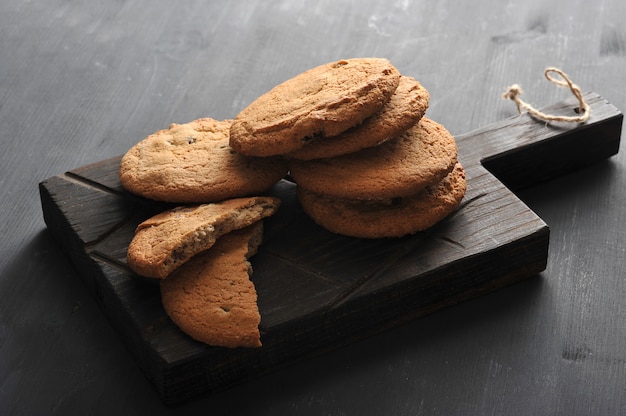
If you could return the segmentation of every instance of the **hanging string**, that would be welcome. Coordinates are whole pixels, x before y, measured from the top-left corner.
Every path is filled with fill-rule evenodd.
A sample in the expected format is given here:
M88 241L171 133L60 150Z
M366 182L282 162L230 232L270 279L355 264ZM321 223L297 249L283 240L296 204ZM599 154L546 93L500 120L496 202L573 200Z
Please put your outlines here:
M577 98L579 105L577 112L578 116L569 116L551 115L543 113L518 97L523 93L521 87L517 84L512 85L502 96L505 99L509 99L515 102L519 113L525 110L532 116L538 119L548 122L553 121L577 123L584 123L590 118L590 108L583 98L583 95L579 87L571 81L571 80L564 72L557 68L551 67L545 69L544 74L547 80L553 83L559 87L568 87L574 96ZM554 77L552 73L558 74L560 79Z

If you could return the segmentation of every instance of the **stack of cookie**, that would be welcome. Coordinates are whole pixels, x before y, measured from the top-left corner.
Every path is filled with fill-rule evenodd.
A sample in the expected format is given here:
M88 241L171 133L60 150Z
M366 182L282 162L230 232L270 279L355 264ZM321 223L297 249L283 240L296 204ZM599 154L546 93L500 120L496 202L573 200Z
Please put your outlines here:
M255 253L262 239L262 219L275 213L280 203L279 199L261 195L289 173L297 184L297 196L304 210L319 224L331 232L361 238L401 237L430 227L459 207L466 188L464 169L458 162L456 141L444 127L424 116L430 98L427 90L413 78L404 76L386 59L362 58L337 61L313 68L277 86L251 103L232 120L218 121L206 117L184 124L174 124L145 138L130 149L121 160L120 181L125 189L142 197L183 205L152 217L138 226L128 249L127 263L138 275L159 279L164 307L169 316L187 334L210 345L257 347L261 345L258 327L260 319L254 286L249 278L252 271L248 258Z
M279 155L288 157L291 176L297 184L298 198L305 212L327 230L348 236L366 238L399 237L426 229L443 219L458 207L466 191L465 173L457 158L457 148L454 138L443 126L424 116L430 99L428 91L416 80L402 75L387 59L363 58L329 63L309 70L277 86L257 99L237 115L230 128L230 146L240 154L250 157L271 157Z

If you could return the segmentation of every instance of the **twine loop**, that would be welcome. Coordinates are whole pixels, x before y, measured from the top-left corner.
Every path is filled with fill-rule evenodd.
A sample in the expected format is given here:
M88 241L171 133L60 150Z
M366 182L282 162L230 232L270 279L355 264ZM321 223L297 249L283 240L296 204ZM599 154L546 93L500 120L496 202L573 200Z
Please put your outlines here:
M523 92L518 84L511 85L506 92L501 96L505 99L509 99L514 101L520 114L525 110L533 117L547 122L554 121L576 123L584 123L589 119L591 111L589 106L585 101L582 93L579 87L571 81L571 80L564 72L557 68L553 67L545 68L544 75L547 80L553 83L559 87L568 87L578 101L579 105L577 112L578 116L565 116L545 114L524 101L519 97ZM560 79L553 76L553 73L558 74Z

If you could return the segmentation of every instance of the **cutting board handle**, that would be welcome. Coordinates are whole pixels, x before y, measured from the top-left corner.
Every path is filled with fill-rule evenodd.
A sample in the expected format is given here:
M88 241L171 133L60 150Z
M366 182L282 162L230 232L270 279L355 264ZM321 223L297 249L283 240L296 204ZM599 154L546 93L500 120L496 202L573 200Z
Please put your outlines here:
M591 115L587 123L548 123L533 118L527 114L511 117L457 137L457 142L465 141L464 149L475 149L460 155L461 161L464 165L471 166L480 163L503 182L507 187L515 191L539 183L618 154L624 115L615 107L596 93L588 92L583 97L590 107ZM542 109L546 114L574 115L579 105L577 99L571 98Z

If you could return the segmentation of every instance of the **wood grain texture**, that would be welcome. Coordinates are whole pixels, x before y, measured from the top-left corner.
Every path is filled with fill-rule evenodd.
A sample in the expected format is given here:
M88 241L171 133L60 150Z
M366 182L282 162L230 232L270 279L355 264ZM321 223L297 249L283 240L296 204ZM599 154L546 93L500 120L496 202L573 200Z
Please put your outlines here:
M432 229L407 238L365 240L336 236L315 225L302 211L295 196L295 185L285 179L270 192L284 201L278 214L266 221L265 241L253 261L253 280L258 291L263 347L259 350L211 348L191 340L171 323L160 304L160 295L151 282L142 282L126 265L126 251L138 223L169 206L133 196L122 190L117 177L120 158L110 159L48 179L40 185L45 221L64 247L84 279L165 402L174 404L204 392L216 390L297 359L341 346L368 335L535 275L546 268L549 234L547 225L480 164L483 159L497 167L500 175L519 186L519 177L525 177L525 186L615 154L619 145L622 115L599 95L587 94L593 117L587 124L575 127L549 127L528 117L512 118L458 138L459 154L468 174L468 191L460 210ZM558 156L561 162L542 172L537 168ZM555 104L550 110L563 111L571 108L571 102ZM527 164L536 175L521 175ZM595 152L587 151L593 136Z

